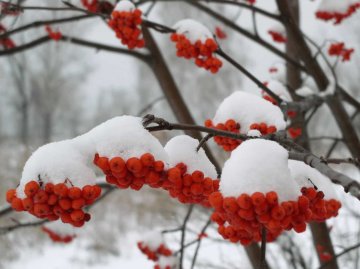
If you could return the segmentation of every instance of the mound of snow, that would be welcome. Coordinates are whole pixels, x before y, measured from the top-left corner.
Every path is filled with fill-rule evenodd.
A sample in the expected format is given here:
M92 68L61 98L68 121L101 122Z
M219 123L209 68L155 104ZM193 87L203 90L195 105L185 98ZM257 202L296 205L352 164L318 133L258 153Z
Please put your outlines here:
M267 87L273 92L281 98L282 100L287 101L292 101L292 99L286 88L283 83L277 80L271 80L267 83Z
M230 158L225 162L220 183L220 190L223 196L232 196L237 197L244 193L251 195L255 192L259 192L266 193L272 191L277 192L280 202L289 200L296 201L301 194L298 184L292 179L288 165L288 154L287 150L275 142L261 139L253 139L245 141L231 153Z
M122 0L120 1L116 4L116 5L114 9L114 11L123 11L130 12L134 10L135 9L136 9L135 5L130 1L126 0Z
M279 107L275 106L274 105L258 96L249 93L237 91L232 94L223 100L216 112L215 116L213 119L214 126L220 123L225 123L227 120L232 119L239 123L241 127L241 133L245 134L249 131L251 124L256 123L266 123L268 126L273 125L277 128L278 131L285 129L286 125L283 114Z
M213 38L213 34L211 32L207 27L195 20L191 19L184 19L179 21L172 27L175 29L177 34L182 34L186 36L190 41L192 43L194 43L199 40L204 43L208 38Z
M216 170L214 166L210 161L206 155L205 151L201 147L197 153L196 149L199 144L198 140L186 135L181 135L173 138L166 143L165 150L169 156L169 163L170 167L173 167L179 163L184 163L187 167L187 173L191 173L197 170L202 171L205 177L209 177L213 179L217 178Z
M332 183L330 179L321 173L317 170L304 163L300 161L292 160L288 160L288 166L290 170L292 178L298 183L300 187L314 187L314 184L318 189L318 191L322 191L325 195L325 199L338 199Z
M62 183L67 179L71 180L74 186L81 187L88 185L94 185L96 177L95 174L87 164L87 157L79 151L75 145L73 140L66 140L47 144L37 149L29 158L24 167L19 185L17 189L17 196L20 198L25 198L26 196L24 192L25 186L29 181L41 179L44 184L51 182L55 184Z

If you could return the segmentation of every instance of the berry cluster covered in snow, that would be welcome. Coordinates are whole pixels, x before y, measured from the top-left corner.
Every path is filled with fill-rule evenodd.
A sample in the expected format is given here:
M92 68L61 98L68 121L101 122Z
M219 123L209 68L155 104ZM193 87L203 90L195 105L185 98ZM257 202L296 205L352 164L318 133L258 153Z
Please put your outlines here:
M356 12L359 7L360 9L360 1L356 0L322 0L317 10L316 15L317 18L326 21L334 21L334 24L339 24L345 19L349 17L354 13Z
M138 247L143 254L146 255L148 259L154 261L158 261L161 256L163 256L168 257L172 255L172 251L167 247L163 240L162 234L158 231L154 231L149 233L145 235L143 240L137 243Z
M215 117L211 120L209 119L205 121L205 126L235 133L246 134L252 130L257 130L262 135L270 134L285 129L286 125L283 114L279 108L279 107L273 105L260 97L245 92L237 91L232 94L222 102L216 112ZM230 138L215 136L214 141L226 151L233 151L241 142L241 140L237 140Z
M331 197L330 180L321 175L316 174L311 167L300 169L295 162L289 170L288 152L275 142L258 139L243 142L238 148L233 151L230 158L224 166L220 184L220 191L209 196L210 205L215 209L211 219L219 225L218 230L221 235L232 242L239 242L245 245L261 241L262 229L266 229L267 241L271 242L285 230L294 230L299 233L306 230L306 223L310 221L323 221L336 215L341 205L336 199L324 200L324 193ZM309 176L315 180L325 191L317 190L306 181L301 180Z
M282 23L277 22L268 30L268 34L271 36L273 41L279 43L286 43L287 41L286 32L285 28Z
M117 37L121 40L122 44L128 46L129 49L140 48L144 47L145 43L142 34L141 28L142 18L142 11L136 8L134 4L130 1L126 0L121 0L115 7L111 14L111 18L108 23L111 29L115 31Z
M214 39L212 34L205 26L198 22L194 20L190 19L185 19L176 23L173 28L177 31L171 35L171 40L176 43L177 55L178 57L182 57L188 59L195 58L195 64L200 67L210 71L212 73L217 73L222 66L222 62L215 56L215 52L218 48L218 45Z

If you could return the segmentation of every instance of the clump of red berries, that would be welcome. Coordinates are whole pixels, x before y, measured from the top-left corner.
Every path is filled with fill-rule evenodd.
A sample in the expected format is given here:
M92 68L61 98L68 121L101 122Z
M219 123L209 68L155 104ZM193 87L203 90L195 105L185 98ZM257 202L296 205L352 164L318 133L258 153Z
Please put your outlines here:
M334 25L339 24L345 19L349 17L354 13L356 12L359 7L360 9L360 2L356 3L355 3L349 6L345 12L328 11L324 10L320 10L316 12L316 16L317 18L325 21L329 21L334 20Z
M298 127L292 127L288 128L288 133L291 138L295 139L302 135L302 128Z
M162 244L157 248L154 250L153 250L143 242L138 242L138 247L142 253L146 255L147 256L149 260L156 261L160 260L159 259L159 256L163 256L168 257L172 255L172 252L166 245Z
M328 50L328 54L331 56L334 56L341 57L343 62L348 61L350 60L351 56L354 51L353 47L349 49L345 48L345 44L342 42L338 42L340 43L332 43L329 48Z
M0 38L0 46L2 46L6 49L11 49L16 47L16 46L14 42L11 38L7 37L2 37L4 38ZM6 33L7 30L6 29L1 23L0 26L0 34L2 34Z
M195 64L199 67L208 70L212 73L217 73L222 66L222 62L218 58L214 56L214 54L218 48L218 45L213 38L207 38L205 42L199 40L193 43L183 34L173 33L171 36L171 41L176 42L177 56L187 59L195 58Z
M226 121L225 124L221 123L219 123L215 126L212 121L212 120L209 119L205 121L205 126L209 128L213 128L225 131L234 132L232 133L239 134L241 125L234 120L232 119ZM226 151L231 151L241 144L242 141L226 137L216 136L214 138L215 143L216 143Z
M286 43L287 41L286 35L285 37L282 33L276 31L270 30L268 32L269 34L272 38L274 42L281 43Z
M206 177L203 172L197 170L191 173L187 173L187 167L184 163L180 163L175 166L169 169L166 174L166 178L163 183L163 189L167 190L172 198L176 198L182 203L195 203L200 204L206 207L210 206L208 198L213 192L218 191L219 187L219 180L214 180L210 177Z
M299 197L297 201L288 201L279 203L277 193L273 191L266 193L256 192L250 195L246 194L242 194L237 197L224 197L220 192L216 192L209 196L209 200L211 205L215 210L210 218L219 225L218 231L223 237L223 238L235 243L239 242L244 245L248 245L252 242L257 242L261 241L261 233L263 228L267 230L266 238L269 243L274 240L285 230L289 230L293 229L299 233L306 231L306 222L312 219L312 212L310 209L310 203L308 198L303 195Z
M116 185L120 188L125 189L130 188L135 190L139 190L146 184L154 188L158 188L162 187L164 176L164 171L165 165L163 161L155 159L153 155L149 153L145 153L140 158L134 157L125 160L120 157L114 157L110 159L106 157L102 157L96 154L94 158L94 164L102 170L106 176L106 180L108 183Z
M126 11L114 10L111 14L111 18L108 23L111 29L115 31L117 37L121 40L122 44L127 46L130 49L138 48L142 48L146 45L142 35L141 28L142 19L141 17L142 13L140 9L135 9L131 11Z
M301 190L302 194L308 198L309 200L309 207L312 212L312 215L311 220L321 222L332 217L336 217L338 214L338 212L341 207L341 203L337 200L333 199L328 200L324 199L324 194L322 191L318 191L314 188L309 188L303 187Z
M62 33L59 31L53 31L53 29L48 25L44 27L46 28L45 29L48 34L50 38L56 41L59 41L62 37Z
M217 26L216 28L215 26L215 34L218 39L226 39L227 37L227 35L221 27Z
M113 9L114 9L114 5L107 1L105 1L99 0L101 1L95 0L81 0L82 3L85 8L89 11L95 13L99 13L110 14Z
M53 242L62 243L68 243L72 242L76 235L64 235L66 236L61 235L50 229L44 226L40 229L42 229L42 231L46 233L50 238Z
M33 180L25 185L24 193L26 197L22 198L17 197L16 189L11 189L7 191L6 196L7 201L15 211L26 211L35 216L42 219L47 219L51 221L57 220L60 218L63 223L68 223L76 227L80 227L91 218L90 214L84 212L83 209L85 206L93 204L96 199L101 195L101 188L96 185L87 185L81 188L73 186L68 187L69 179L62 183L55 184L51 183L42 184L44 183Z

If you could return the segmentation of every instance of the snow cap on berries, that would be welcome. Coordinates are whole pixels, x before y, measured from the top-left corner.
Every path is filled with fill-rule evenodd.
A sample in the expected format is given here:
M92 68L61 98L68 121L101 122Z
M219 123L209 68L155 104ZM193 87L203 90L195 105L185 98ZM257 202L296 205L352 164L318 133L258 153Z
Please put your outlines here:
M143 127L142 122L142 118L130 116L120 116L109 120L99 125L80 137L76 138L77 143L83 151L91 149L90 156L94 156L97 152L101 156L105 156L109 158L117 157L121 157L126 160L132 157L140 158L145 153L150 153L154 156L156 160L163 160L166 164L168 157L161 144L154 136Z
M245 134L250 130L250 126L254 123L260 123L262 122L268 125L272 125L276 127L277 131L284 130L286 126L283 114L279 107L275 106L274 105L258 96L248 93L240 91L237 91L232 94L223 100L216 112L215 116L213 119L213 124L223 123L227 121L228 119L232 119L239 123L241 127L241 133Z
M275 42L279 42L281 43L286 42L286 30L283 24L279 22L274 22L272 26L269 28L268 32L272 37Z
M317 170L311 167L303 162L294 160L289 160L288 165L292 178L297 182L300 187L304 187L311 188L317 187L317 191L323 191L325 199L338 199L332 183L330 179L326 176L321 173Z
M147 246L150 250L154 252L163 244L164 244L162 233L159 231L155 230L147 233L144 235L143 240L141 240L142 243Z
M116 5L114 9L114 11L125 11L130 12L137 8L136 7L131 1L126 0L122 0L120 1L116 4Z
M257 192L265 193L274 191L278 194L279 202L284 201L296 201L301 194L300 189L295 181L291 177L290 171L288 167L288 152L276 142L262 139L254 139L245 141L232 152L230 158L225 162L220 183L220 190L224 197L232 196L237 197L244 193L251 195L252 193Z
M273 65L269 68L269 70L271 79L276 80L284 84L286 83L286 65L283 63L277 63Z
M170 167L173 167L180 163L184 163L187 167L187 172L191 173L198 170L203 172L205 177L209 177L214 179L218 177L214 165L210 161L206 155L205 151L201 147L198 151L196 150L199 144L199 141L187 135L179 135L169 140L165 147L165 151L169 154L169 163Z
M49 182L55 184L62 183L67 179L71 180L72 184L78 187L82 187L86 185L94 185L96 176L92 169L88 166L86 157L77 149L72 140L66 140L47 144L37 149L30 157L25 164L20 182L20 184L17 189L17 196L20 198L26 198L24 191L26 183L27 183L33 180L37 181L40 177L41 181L45 184Z
M190 41L190 42L194 43L199 40L204 43L208 38L213 38L213 34L211 32L207 27L195 20L191 19L184 19L179 21L172 27L175 29L177 34L182 34L186 36Z

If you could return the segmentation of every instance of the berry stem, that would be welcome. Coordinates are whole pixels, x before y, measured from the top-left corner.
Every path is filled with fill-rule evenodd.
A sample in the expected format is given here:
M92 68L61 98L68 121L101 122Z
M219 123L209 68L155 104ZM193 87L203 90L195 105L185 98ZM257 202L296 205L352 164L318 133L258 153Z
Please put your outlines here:
M266 264L265 260L266 256L266 229L267 228L263 227L261 233L262 238L261 245L261 258L260 265L259 269L266 269Z

